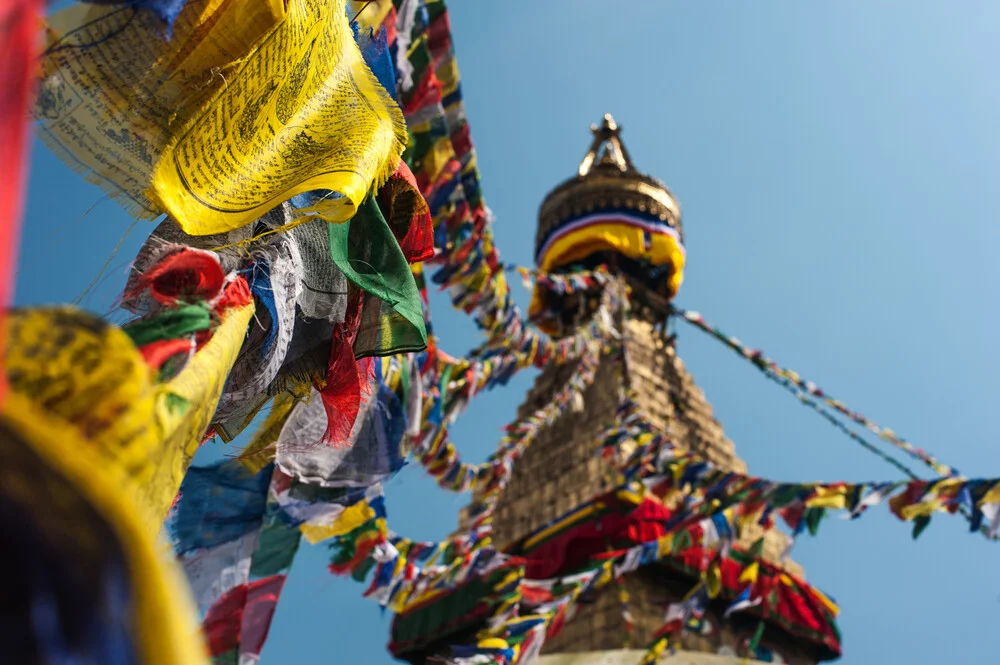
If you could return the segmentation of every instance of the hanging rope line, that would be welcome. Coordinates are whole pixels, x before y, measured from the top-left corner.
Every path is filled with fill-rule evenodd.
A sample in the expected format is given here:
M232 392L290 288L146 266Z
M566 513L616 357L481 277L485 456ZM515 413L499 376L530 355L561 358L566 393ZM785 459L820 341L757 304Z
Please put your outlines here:
M903 439L890 429L879 425L872 420L853 410L821 389L816 384L801 377L797 372L780 366L774 361L764 355L762 351L753 349L745 345L737 339L708 324L699 313L675 308L675 313L688 323L718 340L766 374L782 378L795 386L800 390L817 399L847 418L866 428L887 442L928 466L942 476L956 477L960 475L957 469L940 462L928 453Z
M792 393L805 405L813 409L839 431L853 440L870 452L894 467L911 479L918 479L917 474L908 467L871 443L849 428L841 421L815 401L809 398L805 392L798 389L795 384L788 379L769 373L765 373L766 378Z

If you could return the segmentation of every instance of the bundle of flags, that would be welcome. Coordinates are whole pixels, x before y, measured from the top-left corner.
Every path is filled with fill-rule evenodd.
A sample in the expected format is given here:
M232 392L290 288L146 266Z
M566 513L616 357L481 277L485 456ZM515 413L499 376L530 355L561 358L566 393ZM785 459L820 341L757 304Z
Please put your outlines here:
M203 618L203 626L210 655L214 658L242 661L259 656L289 570L299 545L301 534L289 516L283 513L273 490L276 472L272 463L254 474L237 461L227 461L207 467L192 467L182 484L179 500L168 523L178 557L186 573Z

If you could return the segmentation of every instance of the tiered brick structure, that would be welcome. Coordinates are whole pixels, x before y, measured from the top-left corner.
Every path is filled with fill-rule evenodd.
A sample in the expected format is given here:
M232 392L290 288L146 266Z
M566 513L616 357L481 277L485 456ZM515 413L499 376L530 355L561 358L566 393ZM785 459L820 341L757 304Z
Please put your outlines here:
M675 443L695 451L719 467L741 473L748 470L716 419L704 394L685 367L663 325L669 313L662 288L647 289L640 275L627 275L640 304L626 325L625 365L609 356L602 359L595 381L584 394L584 408L570 412L540 434L518 461L494 518L495 542L501 546L514 542L611 487L607 467L594 451L599 432L612 425L626 383L632 387L636 400L657 425L670 433ZM539 240L567 218L601 208L603 202L656 215L680 229L679 206L663 184L636 171L618 135L619 129L608 115L602 127L594 128L595 140L577 176L557 188L541 208ZM637 571L627 578L634 628L629 636L615 589L608 589L592 603L585 606L560 634L546 643L545 654L620 650L629 642L638 647L648 642L661 625L666 605L691 589L691 579L671 578L661 569ZM712 608L711 635L685 635L681 643L688 650L736 656L742 639L756 626L747 620L721 621L725 604ZM573 366L549 366L538 378L518 413L521 418L546 404L572 373ZM764 535L764 558L778 564L788 539L779 532L752 525L742 533L741 544L748 546ZM775 653L774 662L813 663L817 660L808 647L790 639L780 644L764 641ZM800 565L787 561L782 564L789 573L802 577Z
M692 450L721 469L746 473L746 466L716 420L706 398L678 356L673 339L666 333L669 303L679 285L684 261L679 205L665 184L636 170L619 138L619 129L608 115L601 127L592 127L595 139L576 176L556 188L541 207L536 253L540 266L548 271L571 270L604 264L630 282L633 310L624 322L623 352L604 356L582 402L539 433L518 460L493 517L493 541L499 548L530 558L533 551L521 549L526 536L617 486L609 461L604 461L595 449L603 432L615 423L616 412L627 387L646 415L679 446ZM623 665L635 663L662 624L667 606L683 597L697 582L699 573L664 562L641 568L623 577L633 626L629 632L616 585L609 585L593 597L583 599L562 631L546 640L541 665ZM734 597L712 599L697 635L688 630L680 636L681 655L674 661L685 665L718 665L764 661L811 665L839 654L839 641L832 627L796 617L794 607L780 621L769 613L763 637L752 654L746 649L761 619L743 612L722 616ZM592 315L598 301L593 295L572 294L572 301L560 301L557 294L536 291L531 310L539 324L555 335L571 331ZM755 525L744 525L738 545L745 548L764 537L763 559L778 567L771 572L790 588L801 589L803 571L795 562L781 560L788 541L782 533ZM471 640L476 626L455 617L451 634L437 622L427 638L396 647L413 664L430 662L428 655L448 644ZM548 404L574 371L573 365L550 365L540 374L518 413L521 418ZM579 552L591 557L594 539L565 541L560 552L571 554L577 542L587 543ZM596 518L593 523L598 535L603 523ZM460 528L468 526L463 513Z
M609 467L594 453L599 433L613 424L625 384L624 368L610 357L604 357L593 384L585 391L583 408L568 414L540 433L515 466L510 483L500 501L494 518L495 540L501 546L516 541L589 499L613 487L607 482ZM746 464L736 456L735 446L725 435L702 391L697 385L661 328L647 321L633 318L626 323L625 352L628 359L628 379L637 401L656 424L670 433L676 443L696 452L723 469L746 473ZM548 367L538 378L518 412L520 418L546 405L573 371L573 364ZM765 538L764 557L777 563L788 542L783 533L750 527L743 535L743 543L749 545L763 534ZM787 561L784 568L801 577L802 567Z
M583 410L571 412L540 433L515 466L511 480L498 506L494 520L495 540L501 546L516 541L611 487L607 479L608 467L594 451L599 434L613 423L625 379L622 365L605 356L593 384L585 392ZM736 456L734 445L725 435L705 397L662 329L643 319L632 319L627 323L626 352L629 379L636 398L657 425L670 432L674 441L695 451L722 468L745 473L747 465ZM691 589L691 579L666 577L663 569L641 570L627 577L634 627L631 636L627 631L622 609L614 588L607 589L565 626L562 632L547 643L544 653L585 652L623 649L626 644L645 645L661 625L666 605ZM712 609L715 635L684 635L682 645L689 650L737 655L740 640L753 631L755 622L721 622L725 602ZM572 371L572 366L550 366L539 376L518 414L522 417L544 405ZM764 558L778 564L788 541L782 533L752 525L743 532L740 543L747 547L762 535L765 539ZM777 652L788 662L805 665L817 661L807 647L790 642L779 645L764 643ZM792 575L803 576L800 565L787 560L783 565Z

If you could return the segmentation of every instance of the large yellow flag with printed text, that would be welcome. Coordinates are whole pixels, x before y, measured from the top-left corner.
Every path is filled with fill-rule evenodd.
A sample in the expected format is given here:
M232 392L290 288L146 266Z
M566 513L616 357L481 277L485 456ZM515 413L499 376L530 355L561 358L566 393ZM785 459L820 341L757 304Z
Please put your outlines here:
M170 30L152 13L129 4L108 6L77 5L51 17L36 112L42 139L65 161L97 183L135 215L149 219L166 211L191 235L213 234L244 226L293 195L312 190L330 190L316 211L331 222L349 220L369 190L382 184L396 170L407 136L401 111L364 62L347 19L346 0L288 0L254 0L207 0L187 3Z

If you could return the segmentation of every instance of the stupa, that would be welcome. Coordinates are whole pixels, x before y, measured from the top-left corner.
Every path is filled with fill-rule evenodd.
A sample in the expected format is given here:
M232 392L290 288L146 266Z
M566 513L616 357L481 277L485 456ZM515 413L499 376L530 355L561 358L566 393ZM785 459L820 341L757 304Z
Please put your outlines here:
M668 326L670 303L683 281L685 257L680 205L665 183L637 171L621 139L621 129L610 115L605 115L575 176L556 187L540 206L535 260L542 271L570 274L602 265L629 282L633 313L623 321L623 353L603 356L593 383L584 393L582 402L543 431L518 460L493 518L493 542L502 550L525 560L530 579L555 579L572 573L603 552L642 541L644 530L663 519L663 505L618 506L608 462L595 453L595 439L613 421L626 389L658 427L676 443L728 471L746 472L746 466L714 417L712 407L679 356ZM707 665L754 661L810 665L840 656L839 636L830 613L822 608L826 596L805 583L803 568L786 557L788 537L751 519L745 523L722 568L722 592L706 604L697 621L674 640L678 665ZM562 629L545 642L541 665L636 665L646 645L663 625L666 608L683 598L699 580L698 562L704 555L696 546L631 573L583 602ZM448 645L468 643L482 626L496 598L491 597L493 580L483 577L472 579L445 596L396 616L390 649L395 657L414 663L445 662ZM597 309L597 293L561 295L538 286L529 311L534 321L553 336L569 333ZM778 601L723 617L739 590L739 575L752 559L751 546L759 553L760 575L773 576ZM574 370L572 363L547 367L538 377L517 414L520 418L548 403ZM601 507L582 520L575 511L582 505ZM764 631L753 640L763 621Z

